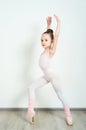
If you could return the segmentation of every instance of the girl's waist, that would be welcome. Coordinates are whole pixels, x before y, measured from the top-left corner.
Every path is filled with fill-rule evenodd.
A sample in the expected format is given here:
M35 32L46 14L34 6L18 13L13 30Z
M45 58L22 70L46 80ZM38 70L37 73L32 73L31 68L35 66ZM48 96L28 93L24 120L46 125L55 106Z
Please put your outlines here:
M50 67L51 68L42 69L45 74L46 74L50 73L54 71L54 69Z

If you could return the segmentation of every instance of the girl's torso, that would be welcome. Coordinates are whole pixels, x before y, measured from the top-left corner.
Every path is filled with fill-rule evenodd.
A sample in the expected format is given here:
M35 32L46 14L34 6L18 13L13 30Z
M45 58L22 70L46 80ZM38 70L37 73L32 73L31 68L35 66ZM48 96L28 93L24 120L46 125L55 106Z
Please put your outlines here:
M40 66L43 71L48 70L50 68L51 68L52 57L50 56L48 52L44 51L40 56L39 63Z
M52 57L54 56L50 56L49 53L44 51L40 56L39 63L39 64L45 75L45 77L48 81L54 77L58 76L57 75L56 72L52 67L51 65L52 61Z

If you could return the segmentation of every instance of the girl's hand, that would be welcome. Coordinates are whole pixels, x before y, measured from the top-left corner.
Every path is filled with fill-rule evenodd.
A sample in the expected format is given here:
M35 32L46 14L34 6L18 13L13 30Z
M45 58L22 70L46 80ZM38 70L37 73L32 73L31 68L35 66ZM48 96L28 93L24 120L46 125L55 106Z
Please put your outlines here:
M48 17L46 18L47 24L47 26L50 26L52 22L52 17Z
M60 20L58 16L56 15L54 15L54 16L56 20L56 21L60 23Z

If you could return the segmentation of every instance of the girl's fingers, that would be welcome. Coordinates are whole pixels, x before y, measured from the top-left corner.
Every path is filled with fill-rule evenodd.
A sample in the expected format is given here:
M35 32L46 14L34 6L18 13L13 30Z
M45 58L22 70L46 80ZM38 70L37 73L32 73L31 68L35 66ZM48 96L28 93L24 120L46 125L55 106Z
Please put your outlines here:
M59 17L58 16L54 14L55 19L58 21L60 21Z
M48 23L51 23L52 19L53 18L48 16L46 19Z
M52 17L50 16L49 15L46 19L47 22L51 22L52 21ZM59 17L58 16L54 14L54 16L56 20L56 21L60 21Z

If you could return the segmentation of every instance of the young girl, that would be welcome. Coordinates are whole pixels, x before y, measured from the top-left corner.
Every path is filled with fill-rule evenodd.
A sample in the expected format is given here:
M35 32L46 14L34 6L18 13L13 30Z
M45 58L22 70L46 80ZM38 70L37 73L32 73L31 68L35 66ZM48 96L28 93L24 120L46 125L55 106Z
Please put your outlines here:
M54 15L57 25L56 26L55 34L54 36L53 31L54 30L50 29L50 26L52 22L52 17L47 17L46 22L47 20L47 30L42 34L41 39L41 44L44 49L43 53L41 55L39 60L39 64L42 70L43 70L44 76L37 80L36 82L32 83L29 89L29 101L28 114L30 123L33 123L34 121L35 114L34 107L35 90L40 87L41 87L50 82L51 82L52 85L58 97L62 103L62 105L63 105L66 118L66 121L68 125L72 125L73 123L72 118L69 107L65 101L65 100L62 94L56 71L52 68L50 64L54 54L55 54L57 45L58 37L59 39L60 27L60 21L58 17L59 16Z

